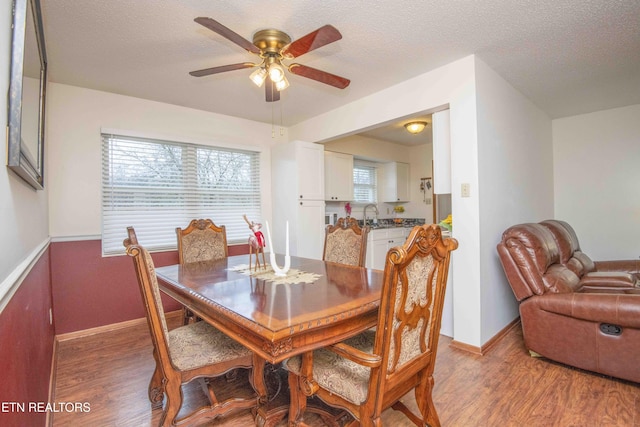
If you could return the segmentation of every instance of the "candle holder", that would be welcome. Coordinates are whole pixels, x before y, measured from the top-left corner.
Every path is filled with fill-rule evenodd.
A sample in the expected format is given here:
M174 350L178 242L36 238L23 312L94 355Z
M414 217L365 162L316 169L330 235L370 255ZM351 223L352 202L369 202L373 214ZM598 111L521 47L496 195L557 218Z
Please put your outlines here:
M270 257L270 263L276 276L286 276L286 275L290 268L291 261L290 257L289 244L289 225L287 220L286 224L286 243L285 262L284 267L280 268L277 264L274 249L273 251L272 239L270 233L270 229L268 221L265 221L266 226L267 230L267 235L269 243Z

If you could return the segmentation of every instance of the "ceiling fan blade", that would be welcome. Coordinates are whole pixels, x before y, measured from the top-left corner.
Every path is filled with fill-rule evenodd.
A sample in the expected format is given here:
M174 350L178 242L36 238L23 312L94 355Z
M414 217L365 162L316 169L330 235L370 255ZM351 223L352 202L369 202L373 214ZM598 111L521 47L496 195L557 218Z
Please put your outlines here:
M241 69L251 68L257 65L249 62L244 63L230 64L228 65L209 68L190 72L189 74L195 77L199 77L230 71Z
M267 77L264 83L265 87L265 92L266 102L272 102L279 101L280 99L280 92L276 89L275 85L269 77L267 75Z
M343 89L350 85L350 80L327 72L316 69L300 64L294 63L289 66L289 71L294 74L315 80L322 83L333 86L340 89Z
M281 53L285 58L290 59L294 58L321 47L341 39L342 37L341 33L334 27L330 25L326 25L291 43L281 49Z
M211 18L205 17L196 17L194 21L224 37L248 51L255 54L260 54L260 50L248 40Z

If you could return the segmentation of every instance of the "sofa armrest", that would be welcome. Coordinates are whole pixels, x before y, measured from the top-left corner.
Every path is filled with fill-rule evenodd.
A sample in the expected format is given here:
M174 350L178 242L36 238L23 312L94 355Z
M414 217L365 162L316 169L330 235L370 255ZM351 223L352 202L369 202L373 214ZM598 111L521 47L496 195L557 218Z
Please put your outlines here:
M579 284L584 287L596 289L618 289L633 288L639 286L638 278L632 274L618 271L594 271L596 272L585 273L580 280Z
M640 328L640 294L568 293L562 294L546 294L542 296L535 296L523 301L522 305L534 304L538 309L570 317L592 322L616 324L623 327Z
M640 260L622 260L600 261L594 261L596 271L601 272L610 272L615 271L622 272L635 273L636 275L640 274Z

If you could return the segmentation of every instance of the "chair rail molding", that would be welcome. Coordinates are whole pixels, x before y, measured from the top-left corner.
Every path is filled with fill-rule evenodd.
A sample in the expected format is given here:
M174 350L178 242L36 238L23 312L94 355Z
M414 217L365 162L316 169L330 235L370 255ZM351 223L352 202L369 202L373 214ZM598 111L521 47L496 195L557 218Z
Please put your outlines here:
M48 237L42 242L19 264L16 267L0 284L0 313L2 312L20 286L20 285L49 246L52 238Z

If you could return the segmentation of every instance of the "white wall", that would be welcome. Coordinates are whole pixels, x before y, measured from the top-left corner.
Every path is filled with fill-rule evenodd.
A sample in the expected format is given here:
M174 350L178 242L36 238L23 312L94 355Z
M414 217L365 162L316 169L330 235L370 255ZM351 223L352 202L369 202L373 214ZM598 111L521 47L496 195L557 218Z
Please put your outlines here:
M231 146L262 150L261 161L263 215L269 220L271 215L270 164L269 147L279 140L271 138L271 125L177 106L60 84L50 84L48 93L49 99L49 148L50 228L52 238L100 237L101 230L101 128L113 129L177 141L219 146Z
M553 125L555 217L566 221L573 226L580 240L581 249L594 260L638 259L640 253L640 105L625 107L554 120Z
M419 76L289 128L290 138L314 141L323 141L352 134L375 125L420 112L433 112L450 106L451 111L452 168L453 184L459 188L460 182L468 182L477 189L477 154L475 82L475 58L470 56ZM452 256L452 272L454 280L454 339L475 346L481 346L482 311L480 305L480 257L478 192L463 201L458 194L452 196L454 219L453 237L459 239L460 247ZM493 305L482 310L503 310Z
M525 222L538 222L553 216L553 154L551 130L551 121L545 114L479 59L476 66L478 126L478 147L479 179L481 267L482 342L485 342L498 333L505 325L518 316L518 307L497 256L496 247L504 230L512 225ZM454 192L460 192L460 185L452 187ZM454 225L456 216L454 208Z
M417 112L436 111L448 105L451 111L452 185L453 237L459 240L459 248L452 256L454 303L454 340L479 347L517 316L517 306L497 261L496 244L502 232L512 222L522 222L538 215L545 217L553 213L551 121L505 81L480 61L471 56L447 65L290 128L291 137L314 141L328 140ZM470 184L471 196L463 199L459 190L462 183ZM504 159L520 149L525 151L516 155L518 168Z
M0 311L19 283L19 279L28 265L38 254L38 249L48 242L47 200L48 182L48 175L45 163L45 190L35 191L6 167L7 159L6 142L3 142L3 147L0 151L0 216L2 223L0 230ZM1 2L0 9L0 42L0 100L0 129L6 129L7 123L7 96L9 85L9 78L11 43L12 2Z

